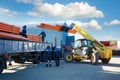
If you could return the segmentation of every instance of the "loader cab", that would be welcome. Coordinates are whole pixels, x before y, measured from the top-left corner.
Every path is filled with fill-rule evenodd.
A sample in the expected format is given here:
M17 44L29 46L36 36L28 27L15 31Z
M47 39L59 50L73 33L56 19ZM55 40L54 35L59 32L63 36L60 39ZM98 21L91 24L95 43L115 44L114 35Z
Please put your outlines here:
M72 46L74 47L72 48L77 48L88 47L92 47L93 45L91 41L86 39L79 39L75 41Z

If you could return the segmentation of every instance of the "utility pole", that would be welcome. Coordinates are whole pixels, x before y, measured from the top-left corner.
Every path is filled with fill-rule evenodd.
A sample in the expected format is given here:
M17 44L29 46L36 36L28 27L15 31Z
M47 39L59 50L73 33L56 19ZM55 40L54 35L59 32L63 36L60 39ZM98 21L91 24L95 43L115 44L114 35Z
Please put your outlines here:
M57 37L55 37L55 46L57 46Z

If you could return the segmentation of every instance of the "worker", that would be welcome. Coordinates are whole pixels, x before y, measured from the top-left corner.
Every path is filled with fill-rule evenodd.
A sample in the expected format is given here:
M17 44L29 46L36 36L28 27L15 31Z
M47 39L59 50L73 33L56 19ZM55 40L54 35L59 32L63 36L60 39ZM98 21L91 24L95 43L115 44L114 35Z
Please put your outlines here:
M68 32L71 28L72 30L72 27L67 25L66 21L61 27L61 31Z
M38 35L42 37L42 42L46 41L45 40L46 34L44 31L43 29L42 32Z
M49 45L48 45L45 50L45 55L46 67L50 66L51 67L52 66L51 61L51 49Z
M56 67L60 65L59 54L59 50L55 45L54 47L54 55L55 65Z
M67 27L66 21L61 27L61 31L66 32L68 32L69 28L70 27Z
M25 24L22 28L22 32L20 32L20 35L25 36L23 37L27 38L27 34L25 33L27 33L26 29L26 25Z

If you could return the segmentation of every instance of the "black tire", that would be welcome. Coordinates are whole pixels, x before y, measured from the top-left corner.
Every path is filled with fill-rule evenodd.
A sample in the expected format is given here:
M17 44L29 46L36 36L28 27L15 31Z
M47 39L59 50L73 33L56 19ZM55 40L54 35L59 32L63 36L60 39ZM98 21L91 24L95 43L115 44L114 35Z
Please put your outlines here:
M65 57L65 61L71 63L69 62L73 62L73 58L72 54L66 54Z
M104 64L108 64L111 58L105 58L101 59L102 63Z
M15 63L25 64L24 63L26 62L24 60L14 59Z
M39 64L39 57L40 57L39 53L36 53L35 55L34 53L33 64Z
M33 64L39 64L39 59L34 59L33 62Z
M16 56L15 58L14 56L14 62L17 63L24 64L25 62L25 61L24 57L20 56Z
M96 51L96 53L92 53L91 55L90 62L91 60L91 64L96 65L98 64L99 60L99 55Z
M5 66L5 64L4 59L0 57L0 72L1 74L3 70Z

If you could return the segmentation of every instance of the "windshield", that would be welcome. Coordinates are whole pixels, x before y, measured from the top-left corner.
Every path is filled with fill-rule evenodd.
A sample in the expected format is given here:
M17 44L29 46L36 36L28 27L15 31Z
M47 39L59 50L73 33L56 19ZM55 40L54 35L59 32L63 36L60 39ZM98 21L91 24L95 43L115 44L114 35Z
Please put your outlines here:
M81 41L81 45L82 47L86 47L87 45L87 44L86 40L82 40L84 41Z
M75 41L73 45L73 48L76 48L81 47L81 41Z
M73 47L73 48L77 48L84 47L91 46L91 42L87 40L78 40L74 42Z
M88 41L88 47L92 47L93 45L91 41Z

